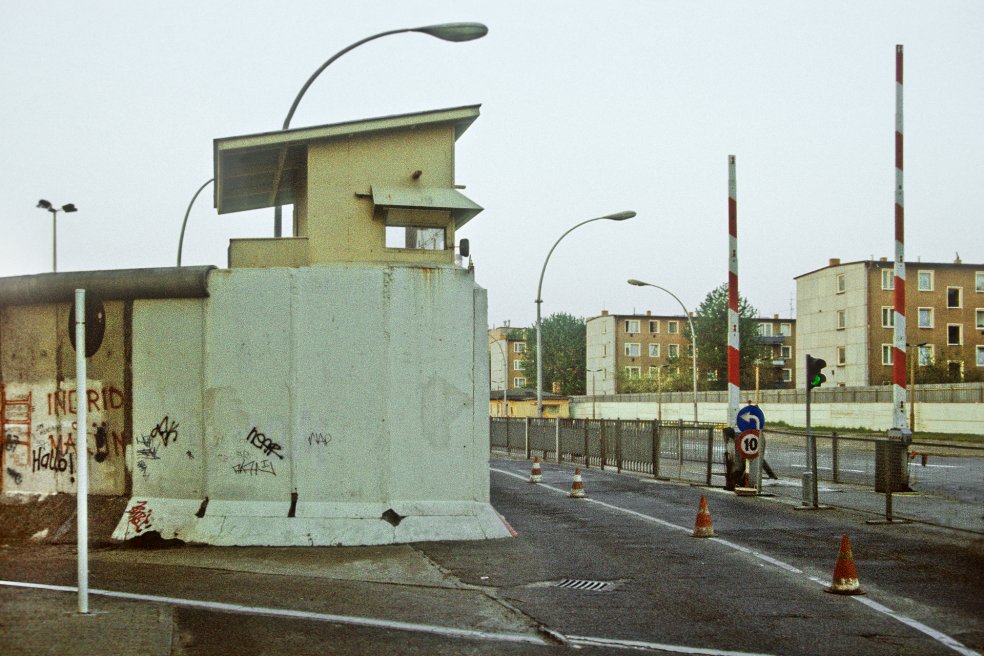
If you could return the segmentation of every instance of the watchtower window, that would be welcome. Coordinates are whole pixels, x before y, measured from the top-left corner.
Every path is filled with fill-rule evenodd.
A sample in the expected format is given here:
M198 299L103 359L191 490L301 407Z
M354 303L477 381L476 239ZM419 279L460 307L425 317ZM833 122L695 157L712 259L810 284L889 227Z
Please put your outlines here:
M387 248L422 250L444 250L446 242L446 228L411 226L387 226L385 244Z

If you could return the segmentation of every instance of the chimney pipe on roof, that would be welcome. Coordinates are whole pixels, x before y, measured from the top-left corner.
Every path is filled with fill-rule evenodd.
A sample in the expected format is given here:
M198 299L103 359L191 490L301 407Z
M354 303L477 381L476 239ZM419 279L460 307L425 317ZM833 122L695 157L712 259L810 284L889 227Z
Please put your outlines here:
M838 266L841 264L840 258L829 258L829 265L827 265L831 267Z

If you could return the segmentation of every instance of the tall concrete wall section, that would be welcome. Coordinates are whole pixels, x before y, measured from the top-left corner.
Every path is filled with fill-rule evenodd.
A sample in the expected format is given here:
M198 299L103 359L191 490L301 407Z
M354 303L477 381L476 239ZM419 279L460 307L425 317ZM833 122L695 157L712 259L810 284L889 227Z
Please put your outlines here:
M586 366L587 372L586 388L589 394L616 394L615 347L615 320L613 316L604 315L589 319L586 323Z
M826 360L828 366L825 370L830 385L862 386L867 384L867 325L868 317L866 272L864 262L830 267L797 278L796 379L801 381L805 375L805 354ZM844 348L844 365L837 365L839 348ZM838 276L843 276L843 288L839 288Z
M204 439L205 429L202 393L204 346L204 299L174 299L169 300L139 300L134 302L132 368L134 381L133 404L134 441L133 464L134 487L146 496L192 499L196 505L206 496L204 468L209 459Z
M339 264L293 269L234 269L211 274L208 298L200 308L186 301L141 306L134 327L160 321L169 325L173 349L134 348L135 374L154 376L159 359L182 363L174 379L179 392L164 386L138 398L140 433L168 418L158 433L173 428L176 439L157 449L167 474L142 476L138 456L133 498L115 533L121 540L152 529L167 537L218 544L373 544L422 540L503 537L509 534L488 503L487 349L485 291L476 287L470 273L462 268ZM201 371L197 399L192 380ZM173 353L181 342L188 345L184 354Z
M87 390L79 395L76 386L75 352L69 339L69 304L13 305L0 308L0 419L3 425L3 445L0 451L0 494L46 494L76 491L76 468L82 450L76 418L80 402L86 403L89 422L86 447L89 469L89 493L119 496L128 490L127 449L130 439L127 421L128 403L125 370L127 308L123 301L105 302L105 332L100 349L87 361Z

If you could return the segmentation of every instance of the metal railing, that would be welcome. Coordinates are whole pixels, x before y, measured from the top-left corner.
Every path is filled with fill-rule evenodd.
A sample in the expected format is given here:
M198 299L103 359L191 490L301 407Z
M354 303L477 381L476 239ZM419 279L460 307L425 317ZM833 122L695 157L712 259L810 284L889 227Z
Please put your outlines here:
M907 446L883 435L813 433L817 443L817 466L820 504L883 514L887 520L906 519L984 533L984 445L939 443L916 441ZM682 421L518 418L490 417L491 450L528 458L539 455L544 461L638 473L723 488L725 479L723 426ZM806 433L800 430L765 430L763 493L802 500L802 505L813 505L805 493L811 483Z
M920 384L909 388L918 403L984 403L984 383L955 383L951 384ZM892 403L892 386L867 386L863 387L826 387L813 390L812 403ZM660 399L664 403L690 403L694 397L691 391L676 392L623 394L588 396L575 396L570 399L574 403L605 402L646 402L657 403ZM801 389L772 389L757 391L760 404L805 403L805 391ZM698 401L704 403L727 403L727 391L705 391L698 393Z

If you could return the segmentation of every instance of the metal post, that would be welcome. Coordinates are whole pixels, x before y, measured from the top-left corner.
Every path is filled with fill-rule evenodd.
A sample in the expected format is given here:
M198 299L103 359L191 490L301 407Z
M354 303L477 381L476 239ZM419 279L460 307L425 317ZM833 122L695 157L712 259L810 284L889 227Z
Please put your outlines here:
M52 210L53 232L53 247L52 256L53 268L53 272L57 272L57 210Z
M683 420L679 419L677 423L678 452L679 464L682 469L684 458L684 447L683 442L684 438L683 427Z
M807 443L809 455L811 472L811 497L812 505L815 509L819 507L818 496L818 471L816 441L815 437L812 433L811 422L811 389L807 380L806 403L806 421Z
M659 478L660 461L660 431L661 427L659 422L654 421L652 425L652 462L653 478Z
M839 445L837 433L833 431L831 440L832 446L832 478L833 482L838 483L839 481L839 452L838 447Z
M584 429L584 464L586 469L589 468L589 450L590 446L589 435L589 420L585 420Z
M555 447L556 461L559 465L561 461L560 446L560 418L558 417L555 424Z
M622 447L623 431L622 420L616 420L616 464L617 472L621 474L622 468Z
M706 484L709 488L712 483L712 469L713 447L713 428L708 428L706 471Z
M607 456L607 440L606 421L601 419L600 434L600 467L603 472L605 468Z
M85 289L75 289L76 394L77 404L77 521L78 585L78 609L80 613L88 614L88 479L87 460L88 456L87 439L87 387L85 322Z
M893 426L902 433L901 438L904 442L908 431L905 405L907 401L906 378L906 318L905 313L906 291L906 273L904 257L904 202L903 167L903 45L896 45L896 108L895 163L896 186L895 193L895 232L894 293L893 368L893 395L894 419Z
M528 460L530 457L530 442L529 438L530 434L530 429L532 418L526 416L524 431L524 450L525 456Z

